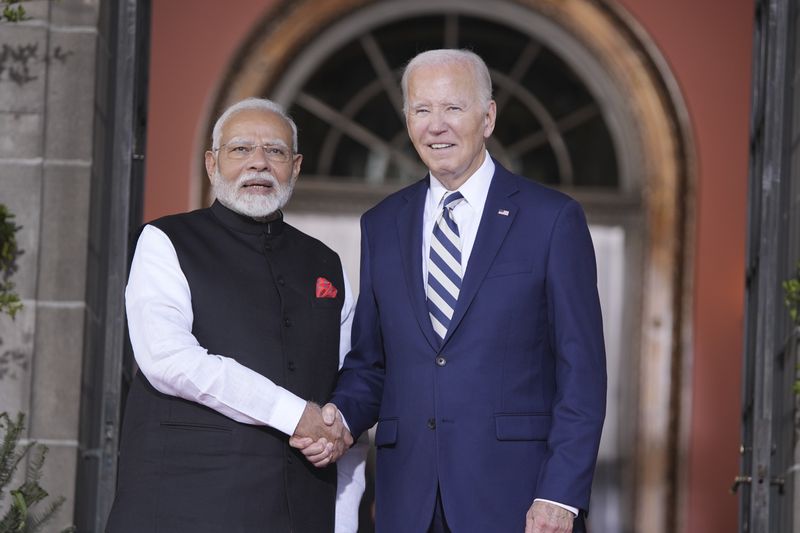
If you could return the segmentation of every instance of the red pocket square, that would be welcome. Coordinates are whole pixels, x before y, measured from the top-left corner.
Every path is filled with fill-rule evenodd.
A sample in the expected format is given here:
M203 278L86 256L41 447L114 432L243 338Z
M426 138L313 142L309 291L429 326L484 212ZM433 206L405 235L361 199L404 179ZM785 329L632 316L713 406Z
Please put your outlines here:
M316 281L316 298L335 298L338 292L337 290L330 281L323 277L318 277Z

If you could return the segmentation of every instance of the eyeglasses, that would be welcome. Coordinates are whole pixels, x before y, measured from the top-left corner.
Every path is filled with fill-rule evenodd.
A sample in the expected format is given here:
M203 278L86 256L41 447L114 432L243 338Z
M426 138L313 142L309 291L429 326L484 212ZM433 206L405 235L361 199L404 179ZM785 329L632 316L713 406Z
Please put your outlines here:
M250 158L258 147L262 148L267 159L277 163L285 163L289 161L293 153L286 147L282 145L270 144L259 145L259 144L243 142L235 142L221 145L216 151L221 151L228 158L234 160L245 160Z

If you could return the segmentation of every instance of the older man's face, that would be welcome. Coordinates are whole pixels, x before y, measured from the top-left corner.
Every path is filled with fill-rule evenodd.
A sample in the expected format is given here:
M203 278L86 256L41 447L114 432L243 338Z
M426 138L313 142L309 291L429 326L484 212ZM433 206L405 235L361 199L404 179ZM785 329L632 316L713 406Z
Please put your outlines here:
M266 217L283 207L291 195L295 181L299 173L302 159L301 155L292 153L292 130L285 120L274 112L257 109L248 109L235 114L223 125L219 151L206 151L205 163L215 196L225 205L236 212L256 218Z
M488 109L479 99L476 81L469 65L462 63L451 63L441 65L421 66L411 71L408 82L406 121L410 138L420 157L433 174L450 190L456 189L477 170L483 161L485 152L485 140L492 133L495 122L495 102L490 102Z

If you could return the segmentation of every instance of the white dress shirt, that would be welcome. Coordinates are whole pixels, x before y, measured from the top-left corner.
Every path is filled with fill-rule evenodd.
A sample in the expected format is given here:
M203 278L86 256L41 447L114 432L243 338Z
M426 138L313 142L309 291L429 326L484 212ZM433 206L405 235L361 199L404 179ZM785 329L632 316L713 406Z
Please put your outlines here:
M466 273L467 264L474 244L488 192L495 169L494 162L486 152L483 163L476 171L458 190L464 198L452 211L453 217L458 227L461 244L461 259L462 273ZM423 256L422 267L424 289L427 283L427 271L433 228L443 208L443 201L445 196L456 191L450 191L430 173L429 187L426 197L423 219Z
M234 354L210 354L192 334L193 317L190 287L180 267L176 251L168 236L158 228L147 224L142 232L137 245L125 294L130 337L135 359L140 369L157 391L204 405L238 422L249 424L270 426L292 436L306 406L306 401L262 375L238 363ZM364 472L367 444L360 441L338 461L338 476L336 506L336 533L356 532L358 523L358 507L365 487ZM354 300L347 276L343 271L345 298L341 314L339 367L350 348L350 334L353 317Z
M489 154L485 151L483 164L456 190L461 193L465 200L456 205L452 212L455 221L458 227L461 244L461 256L462 278L466 275L468 262L473 248L491 183L495 170L495 165ZM422 266L424 290L427 284L427 268L433 230L436 221L443 208L443 201L446 195L456 191L450 191L434 176L430 173L429 187L426 198L423 220L423 257ZM571 512L577 516L578 509L570 506L548 500L536 498L536 500L555 504Z

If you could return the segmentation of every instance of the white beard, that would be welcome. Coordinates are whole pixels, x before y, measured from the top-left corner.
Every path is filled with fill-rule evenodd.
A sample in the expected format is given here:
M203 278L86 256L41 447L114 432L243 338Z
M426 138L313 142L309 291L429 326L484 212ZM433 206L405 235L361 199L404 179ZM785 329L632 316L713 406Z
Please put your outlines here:
M234 181L224 179L217 168L211 180L213 194L223 205L240 214L254 218L266 218L285 206L292 195L296 177L292 178L288 183L281 183L271 174L267 172L247 172L242 174ZM271 184L273 190L268 194L249 193L243 185L246 181L254 179L265 180Z

